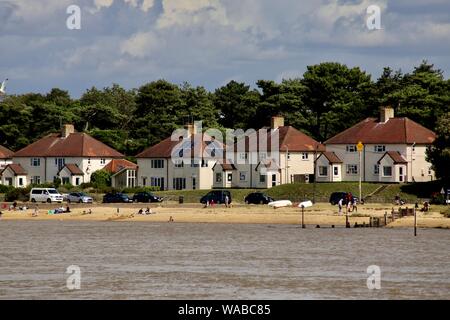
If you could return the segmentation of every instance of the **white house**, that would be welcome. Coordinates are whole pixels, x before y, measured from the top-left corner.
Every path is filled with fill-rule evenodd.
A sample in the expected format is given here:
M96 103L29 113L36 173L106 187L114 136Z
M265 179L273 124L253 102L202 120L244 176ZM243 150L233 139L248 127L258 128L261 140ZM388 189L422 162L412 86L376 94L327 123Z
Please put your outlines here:
M27 186L28 182L27 173L21 165L17 164L8 164L0 173L1 183L4 185L12 186L18 188L22 188Z
M232 156L226 157L225 164L221 163L214 168L214 188L221 188L234 187L239 188L268 188L282 184L297 182L310 182L314 177L314 160L325 147L315 140L291 126L285 126L283 117L277 116L271 118L271 127L261 129L247 135L235 143Z
M186 134L177 138L169 137L157 144L148 148L136 156L138 168L137 179L138 186L145 186L158 187L162 190L205 189L211 189L213 186L213 167L217 160L222 158L223 152L223 144L215 139L215 137L198 132L195 125L186 125Z
M348 129L325 141L326 151L333 153L342 163L342 181L358 181L360 173L362 181L375 182L421 182L435 180L435 175L430 164L426 159L426 148L432 144L436 137L434 132L405 117L394 117L394 109L390 107L382 107L380 111L380 118L367 118ZM358 142L362 142L364 146L361 156L361 165L357 148ZM335 181L329 175L321 177L318 171L318 180Z
M26 174L26 179L25 184L39 184L47 182L52 182L57 178L75 185L90 182L90 178L92 173L105 167L111 160L115 159L122 158L122 154L85 133L75 132L73 125L64 125L60 133L50 134L29 145L13 154L12 159L13 163L21 167Z
M12 163L12 158L13 152L10 150L0 145L0 171L4 169L7 165Z

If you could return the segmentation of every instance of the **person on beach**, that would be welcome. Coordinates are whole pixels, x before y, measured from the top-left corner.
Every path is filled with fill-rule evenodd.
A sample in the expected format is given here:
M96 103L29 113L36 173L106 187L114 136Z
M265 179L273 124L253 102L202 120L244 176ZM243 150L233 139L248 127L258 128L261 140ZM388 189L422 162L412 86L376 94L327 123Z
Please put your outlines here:
M66 209L66 211L64 212L70 213L71 211L70 212L70 208L67 204Z
M1 218L3 214L4 213L0 211L0 220Z
M342 215L342 211L344 199L342 198L341 198L338 203L338 209L339 207L338 212L339 213L337 214Z
M228 195L226 195L224 200L225 204L225 208L226 206L228 209L229 205L229 199Z
M143 215L144 213L143 214L143 209L142 208L138 211L138 215Z
M33 217L37 217L38 215L38 206L36 205L33 211L32 216Z
M151 215L153 213L151 208L147 207L145 213L147 215Z
M171 215L168 221L170 224L170 222L174 222L174 220L172 216Z

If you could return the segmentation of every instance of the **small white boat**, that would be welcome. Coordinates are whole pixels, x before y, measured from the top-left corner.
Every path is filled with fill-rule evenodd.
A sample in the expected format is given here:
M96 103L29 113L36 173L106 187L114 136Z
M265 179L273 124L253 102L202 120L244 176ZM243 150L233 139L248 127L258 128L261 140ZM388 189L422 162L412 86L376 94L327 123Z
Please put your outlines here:
M279 201L274 201L267 204L270 206L276 208L292 206L292 202L289 200L277 200Z
M301 208L303 207L304 208L312 207L313 205L312 201L308 201L310 200L299 203L298 207Z

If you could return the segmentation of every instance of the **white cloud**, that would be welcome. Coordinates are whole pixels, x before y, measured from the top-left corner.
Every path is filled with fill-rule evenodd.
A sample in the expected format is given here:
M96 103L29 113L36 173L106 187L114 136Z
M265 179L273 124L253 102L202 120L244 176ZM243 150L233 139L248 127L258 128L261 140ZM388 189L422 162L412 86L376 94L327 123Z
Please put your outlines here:
M137 33L122 42L120 46L120 52L123 54L128 54L133 57L137 58L141 58L148 57L155 53L156 50L160 49L163 45L164 41L160 39L152 32L144 32L140 33Z

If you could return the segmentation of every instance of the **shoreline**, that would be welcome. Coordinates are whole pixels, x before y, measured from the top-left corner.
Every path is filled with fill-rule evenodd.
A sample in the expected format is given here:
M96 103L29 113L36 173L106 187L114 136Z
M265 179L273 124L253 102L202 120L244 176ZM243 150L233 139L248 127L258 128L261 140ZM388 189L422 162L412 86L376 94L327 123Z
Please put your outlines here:
M98 204L90 205L73 205L69 213L47 215L47 209L58 207L57 205L40 205L37 218L32 216L33 208L21 211L3 211L0 221L56 221L80 221L113 222L169 222L171 216L174 223L219 223L242 224L281 224L301 226L301 209L294 207L289 207L274 209L267 206L251 206L238 205L228 208L220 206L204 208L200 205L181 205L175 204L157 204L105 205ZM318 204L311 208L305 209L304 218L305 225L312 226L329 227L333 226L340 227L345 226L345 214L338 215L337 208L327 204ZM386 205L374 204L359 207L357 213L349 214L349 221L351 228L356 223L360 225L369 223L370 217L384 218L385 211L390 217L390 211ZM450 218L445 218L438 212L430 212L425 214L421 212L417 212L417 228L433 228L450 229ZM386 228L402 228L414 226L414 217L404 217L387 224ZM148 205L154 213L150 215L138 215L137 211L141 208L145 209ZM92 214L82 214L87 210L92 209Z

